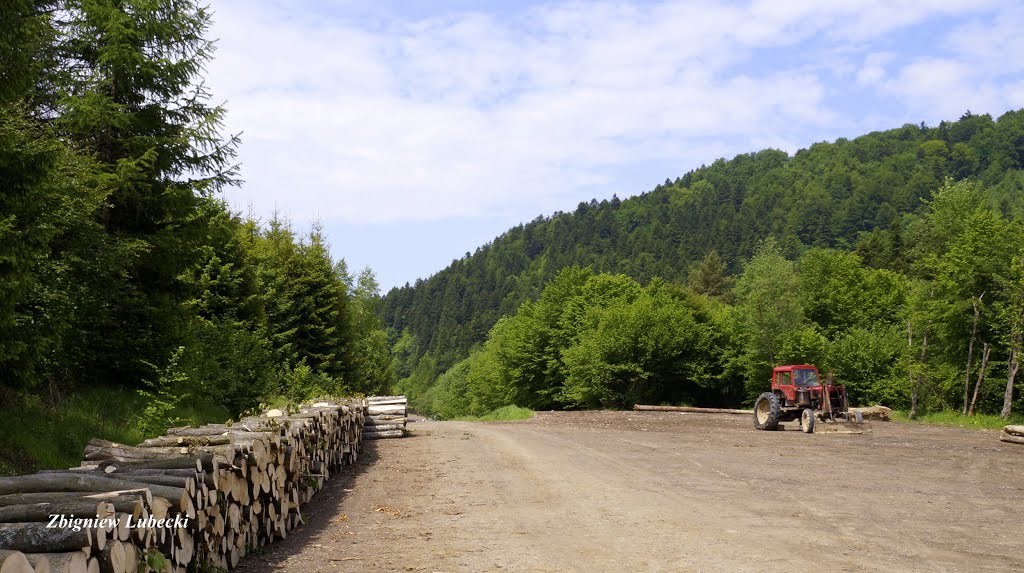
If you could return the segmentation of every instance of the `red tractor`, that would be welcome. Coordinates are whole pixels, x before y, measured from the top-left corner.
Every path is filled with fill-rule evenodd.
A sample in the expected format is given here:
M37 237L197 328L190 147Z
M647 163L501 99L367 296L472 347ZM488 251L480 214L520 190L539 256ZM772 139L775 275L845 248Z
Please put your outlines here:
M771 391L762 393L754 403L754 427L759 430L777 430L780 422L799 420L801 431L812 434L818 424L818 431L862 433L863 421L860 413L850 413L845 386L833 383L830 375L828 381L822 381L815 365L798 365L778 366L773 369Z

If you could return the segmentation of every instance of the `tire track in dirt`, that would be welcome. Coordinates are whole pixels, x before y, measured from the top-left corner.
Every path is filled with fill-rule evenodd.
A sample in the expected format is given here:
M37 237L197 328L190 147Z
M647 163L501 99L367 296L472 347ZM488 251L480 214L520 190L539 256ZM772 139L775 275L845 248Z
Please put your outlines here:
M809 436L796 432L754 432L745 417L652 415L623 412L540 413L534 420L520 423L412 423L415 437L374 443L353 472L333 481L307 512L307 525L296 535L263 554L244 559L242 571L351 572L419 571L438 572L764 571L821 570L852 571L1011 571L1024 569L1018 514L1024 503L1024 452L990 445L988 433L887 424L866 436Z

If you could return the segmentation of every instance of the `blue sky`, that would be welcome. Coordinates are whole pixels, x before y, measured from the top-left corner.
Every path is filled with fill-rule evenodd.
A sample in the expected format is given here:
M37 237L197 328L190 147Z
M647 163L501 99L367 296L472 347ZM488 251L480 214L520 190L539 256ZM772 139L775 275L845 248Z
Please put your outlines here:
M580 201L638 194L713 160L773 146L791 153L812 143L915 123L957 119L965 110L996 115L1024 105L1024 2L976 0L806 0L734 2L505 2L493 1L403 2L212 0L218 51L205 76L216 100L227 102L227 130L243 133L240 157L245 184L225 196L236 209L265 218L277 210L303 231L316 219L322 221L336 258L345 258L352 270L372 266L384 290L429 276L518 223L560 210L571 212Z

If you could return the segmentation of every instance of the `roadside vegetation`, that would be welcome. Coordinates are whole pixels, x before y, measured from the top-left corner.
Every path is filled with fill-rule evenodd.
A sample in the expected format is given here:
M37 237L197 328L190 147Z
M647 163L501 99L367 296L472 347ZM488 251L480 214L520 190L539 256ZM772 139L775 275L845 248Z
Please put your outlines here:
M331 254L326 237L318 226L301 233L280 216L261 221L232 212L220 197L221 190L240 183L235 154L238 138L221 130L225 109L212 103L201 73L213 54L209 10L196 1L156 2L14 0L4 3L0 42L0 280L0 471L70 465L91 436L132 443L177 421L223 421L280 394L297 400L317 394L374 393L391 387L389 344L377 316L378 286L370 269L352 272Z
M923 424L991 430L996 431L1009 424L1024 425L1024 415L1018 414L1012 415L1008 418L990 414L976 414L969 416L964 416L959 412L949 410L933 412L917 416L910 420L908 412L895 410L892 419L897 422L916 424Z
M461 416L454 419L460 421L492 422L495 421L514 421L530 419L535 415L534 411L516 406L504 406L479 416Z

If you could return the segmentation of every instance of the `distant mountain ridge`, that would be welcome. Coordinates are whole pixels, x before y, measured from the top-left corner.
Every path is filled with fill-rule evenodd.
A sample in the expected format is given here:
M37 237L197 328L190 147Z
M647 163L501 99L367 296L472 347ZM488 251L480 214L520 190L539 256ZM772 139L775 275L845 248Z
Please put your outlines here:
M438 373L466 356L473 345L482 342L495 322L541 292L542 286L562 268L572 265L590 266L599 272L622 273L645 282L656 276L672 281L685 281L688 269L714 249L735 273L759 240L772 234L792 257L813 246L860 250L870 265L898 266L900 233L946 178L979 180L988 188L991 200L1002 210L1016 209L1024 188L1024 109L1007 112L997 119L968 112L955 122L942 122L938 126L912 125L828 143L817 143L792 155L770 149L713 162L633 198L580 203L575 211L539 217L526 225L519 225L432 276L386 293L380 311L386 326L415 336L418 354L431 353Z

